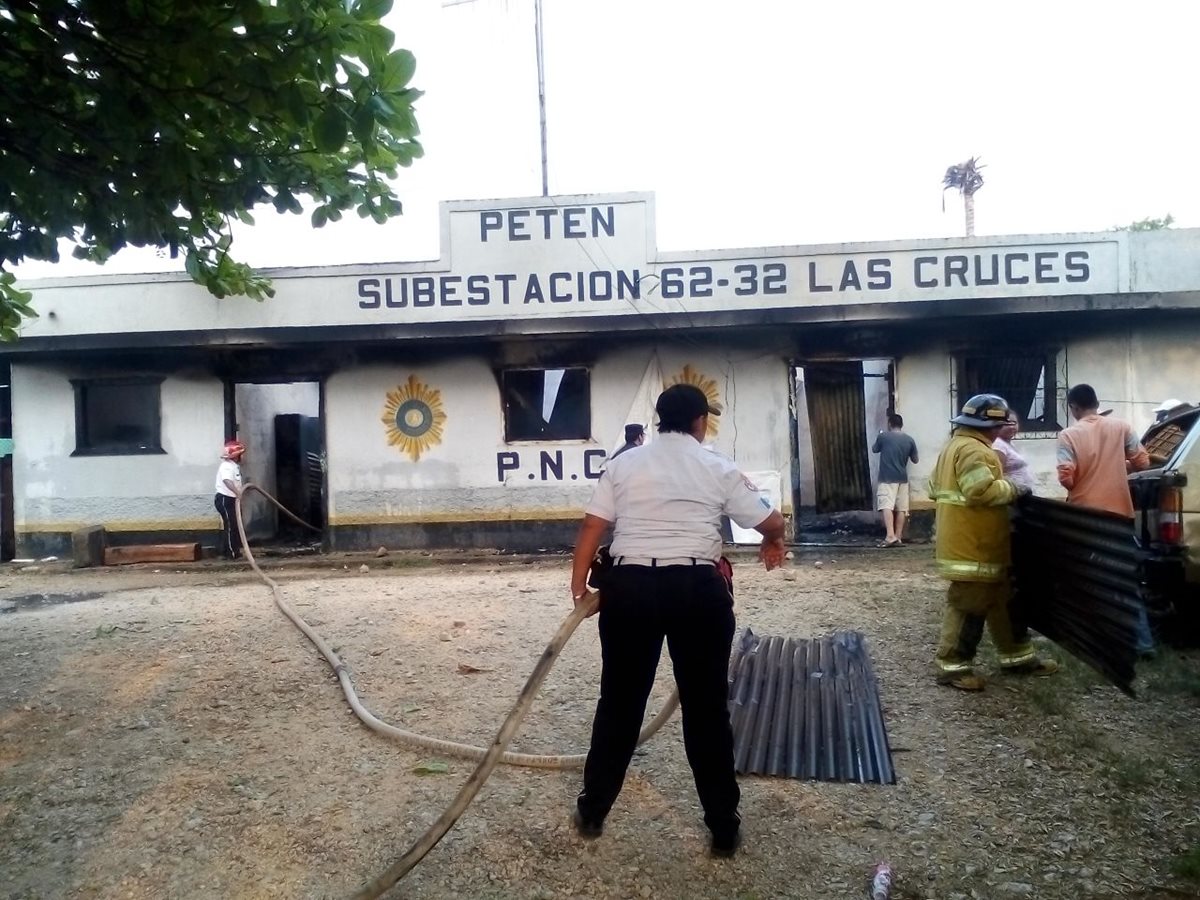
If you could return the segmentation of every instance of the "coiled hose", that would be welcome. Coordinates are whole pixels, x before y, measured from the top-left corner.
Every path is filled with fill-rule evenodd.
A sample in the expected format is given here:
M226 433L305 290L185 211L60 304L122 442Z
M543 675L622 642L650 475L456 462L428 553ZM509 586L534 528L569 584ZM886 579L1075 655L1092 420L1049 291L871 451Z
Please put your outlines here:
M391 888L427 854L453 826L481 788L497 764L556 769L581 768L587 754L551 755L510 752L506 750L559 654L580 623L598 607L599 595L589 591L588 604L575 607L559 628L543 652L491 745L486 748L430 737L396 727L377 718L360 701L346 665L332 648L285 600L280 585L262 570L250 549L245 530L241 501L246 493L257 492L294 521L315 531L320 530L296 516L266 491L253 483L248 483L236 494L235 517L245 556L252 569L270 588L277 607L318 649L336 674L347 701L357 717L369 728L408 747L432 751L439 754L477 760L479 764L446 810L396 862L354 895L354 900L373 900ZM639 745L655 734L670 718L679 704L679 694L675 688L659 713L642 729L638 739Z

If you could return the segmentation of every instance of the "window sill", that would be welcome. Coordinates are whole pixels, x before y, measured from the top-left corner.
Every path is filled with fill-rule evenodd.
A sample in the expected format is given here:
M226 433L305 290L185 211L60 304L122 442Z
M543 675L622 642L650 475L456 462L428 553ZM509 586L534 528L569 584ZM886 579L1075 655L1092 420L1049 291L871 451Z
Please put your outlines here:
M79 448L72 452L71 457L98 457L144 455L166 455L166 451L159 447L128 447L126 448Z
M549 444L556 445L587 445L597 443L591 438L569 437L565 438L520 438L506 439L505 444L516 446L541 445Z

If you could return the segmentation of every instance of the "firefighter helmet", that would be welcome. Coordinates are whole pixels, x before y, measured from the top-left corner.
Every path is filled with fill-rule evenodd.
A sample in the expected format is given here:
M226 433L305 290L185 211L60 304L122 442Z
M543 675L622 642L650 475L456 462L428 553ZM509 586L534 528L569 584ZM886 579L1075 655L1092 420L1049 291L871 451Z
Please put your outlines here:
M952 424L980 428L1000 427L1005 425L1011 413L1010 407L1004 398L993 394L980 394L972 397L964 403L960 414L950 420Z
M222 458L235 460L245 453L246 449L245 444L238 440L230 440L225 443L222 453Z

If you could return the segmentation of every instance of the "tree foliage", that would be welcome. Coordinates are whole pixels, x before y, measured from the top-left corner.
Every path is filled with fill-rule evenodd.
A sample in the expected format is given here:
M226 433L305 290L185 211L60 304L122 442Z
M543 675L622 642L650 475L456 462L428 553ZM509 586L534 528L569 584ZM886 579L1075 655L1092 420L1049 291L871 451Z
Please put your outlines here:
M971 157L966 162L948 167L943 177L943 213L945 209L945 191L951 189L959 190L964 205L965 233L968 238L974 236L975 230L974 194L985 184L981 169L985 167L978 157Z
M1129 231L1138 232L1162 230L1171 227L1174 223L1174 218L1169 212L1164 218L1153 218L1149 217L1136 221L1124 226L1115 226L1110 230L1117 231Z
M310 221L317 228L351 210L381 223L402 210L387 180L422 154L413 104L421 93L410 87L416 60L408 50L393 49L394 34L380 23L393 0L0 0L0 321L0 338L13 339L22 316L32 315L29 293L16 290L9 267L25 259L59 261L58 240L73 241L75 257L101 263L125 246L157 246L184 253L187 273L218 297L242 293L258 299L274 294L268 280L229 256L232 218L251 223L254 206L270 202L278 212L302 213L302 196L314 203Z
M972 157L965 162L948 167L943 177L943 195L945 190L956 189L965 196L970 196L977 192L983 185L984 181L981 169L985 167L980 161L978 157Z

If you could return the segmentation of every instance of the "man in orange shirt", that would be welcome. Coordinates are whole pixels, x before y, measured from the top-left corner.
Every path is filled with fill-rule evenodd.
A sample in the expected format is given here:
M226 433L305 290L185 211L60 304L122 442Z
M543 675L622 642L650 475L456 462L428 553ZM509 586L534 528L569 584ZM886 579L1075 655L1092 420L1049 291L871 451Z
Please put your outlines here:
M1127 480L1127 472L1147 469L1151 463L1148 454L1129 424L1100 413L1097 395L1089 384L1077 384L1068 391L1068 406L1077 423L1059 433L1057 448L1057 473L1060 484L1068 490L1067 502L1115 513L1132 519L1134 512ZM1139 605L1137 627L1137 652L1143 656L1154 655L1154 639L1145 608Z
M1057 473L1059 482L1068 492L1067 502L1132 517L1134 512L1127 481L1128 472L1149 468L1149 456L1129 424L1099 413L1099 401L1093 388L1086 384L1077 384L1069 390L1067 399L1071 414L1078 421L1059 434L1057 444Z

